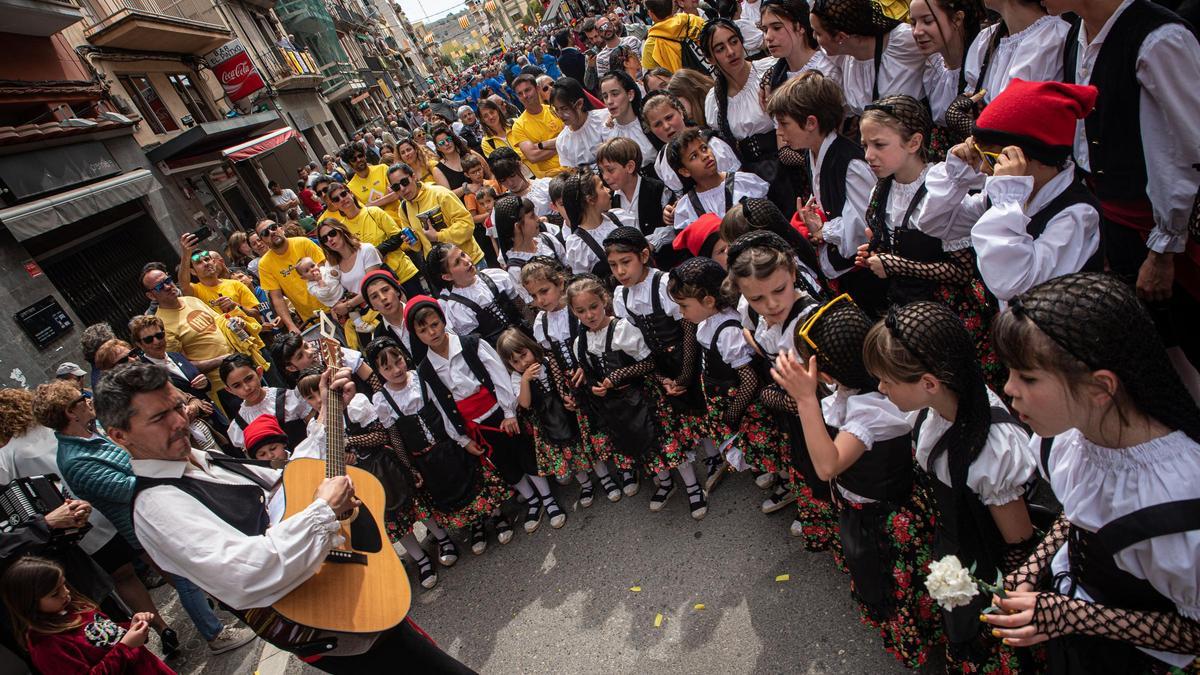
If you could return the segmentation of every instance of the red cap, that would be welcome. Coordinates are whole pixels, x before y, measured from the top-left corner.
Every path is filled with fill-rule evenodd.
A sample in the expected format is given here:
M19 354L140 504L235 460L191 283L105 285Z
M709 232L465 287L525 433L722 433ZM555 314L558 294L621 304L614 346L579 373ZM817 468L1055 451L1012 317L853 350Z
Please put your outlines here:
M276 418L269 414L263 414L256 418L248 424L243 433L246 451L251 457L263 445L276 442L287 443L288 439Z
M1068 84L1054 81L1036 82L1013 79L1000 94L986 106L975 122L974 135L977 141L992 144L1017 145L1034 159L1048 163L1046 159L1061 161L1066 159L1074 143L1077 121L1084 118L1093 110L1098 93L1094 86Z
M691 223L677 235L673 242L673 247L677 250L689 250L693 256L711 256L712 248L715 243L715 238L721 223L721 218L710 212L702 215ZM713 242L708 242L711 237Z
M405 307L404 320L406 326L410 332L414 332L411 317L415 316L415 311L422 307L429 306L433 307L444 322L445 318L444 312L437 300L430 296L426 295L417 295L409 299Z
M378 269L367 273L363 278L360 284L360 293L364 301L370 309L376 309L372 306L368 296L368 285L376 281L382 280L395 288L403 296L404 292L398 281L391 271L386 269Z

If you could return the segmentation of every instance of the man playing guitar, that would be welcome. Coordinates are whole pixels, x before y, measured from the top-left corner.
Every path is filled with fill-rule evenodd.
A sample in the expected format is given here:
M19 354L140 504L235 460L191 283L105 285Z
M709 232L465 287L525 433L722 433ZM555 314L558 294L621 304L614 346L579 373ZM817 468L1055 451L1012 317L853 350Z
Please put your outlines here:
M351 480L343 475L323 480L310 506L283 520L281 499L274 499L280 471L230 462L218 455L192 450L182 394L170 384L166 370L153 364L129 363L108 372L95 389L96 412L113 440L131 454L138 485L132 514L137 537L151 557L165 571L183 575L241 615L265 639L300 656L316 668L333 673L384 671L402 664L413 672L468 673L472 671L445 653L408 618L380 634L334 633L288 623L267 609L316 573L340 539L337 516L358 506ZM345 393L351 382L349 369L326 372L321 388Z

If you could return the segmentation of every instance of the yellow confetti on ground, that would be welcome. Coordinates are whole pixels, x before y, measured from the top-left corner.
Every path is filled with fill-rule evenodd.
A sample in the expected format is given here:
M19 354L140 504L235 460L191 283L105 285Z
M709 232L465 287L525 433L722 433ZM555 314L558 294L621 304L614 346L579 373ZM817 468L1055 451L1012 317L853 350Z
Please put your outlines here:
M694 610L704 610L706 606L702 603L698 603L694 605Z
M782 574L775 577L775 582L785 582L790 580L790 574Z
M661 627L664 620L663 614L657 613L654 622L654 627L657 628Z
M642 590L640 586L633 586L628 589L632 592L641 592L641 589Z

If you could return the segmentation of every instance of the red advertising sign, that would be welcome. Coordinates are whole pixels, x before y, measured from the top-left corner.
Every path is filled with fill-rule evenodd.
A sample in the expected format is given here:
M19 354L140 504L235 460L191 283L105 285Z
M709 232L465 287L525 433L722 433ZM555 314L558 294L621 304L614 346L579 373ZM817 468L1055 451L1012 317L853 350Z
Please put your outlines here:
M239 41L235 39L218 48L205 57L223 87L226 96L234 103L264 88L264 80L252 62L249 55Z

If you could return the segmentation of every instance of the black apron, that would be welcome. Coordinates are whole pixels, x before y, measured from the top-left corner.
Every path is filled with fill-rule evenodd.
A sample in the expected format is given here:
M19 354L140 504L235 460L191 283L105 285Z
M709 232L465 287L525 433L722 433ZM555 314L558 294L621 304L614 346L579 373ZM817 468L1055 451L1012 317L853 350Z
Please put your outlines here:
M618 319L613 319L608 326L605 337L604 356L598 357L588 351L589 331L582 331L578 340L577 359L585 374L585 385L579 389L580 397L597 415L606 428L611 442L620 454L641 461L657 439L657 427L653 418L657 413L653 401L647 394L643 382L632 382L616 389L609 390L605 396L594 396L589 387L601 383L612 371L635 364L635 360L625 352L612 350L612 340Z

